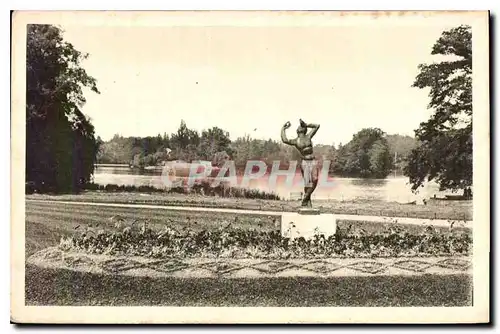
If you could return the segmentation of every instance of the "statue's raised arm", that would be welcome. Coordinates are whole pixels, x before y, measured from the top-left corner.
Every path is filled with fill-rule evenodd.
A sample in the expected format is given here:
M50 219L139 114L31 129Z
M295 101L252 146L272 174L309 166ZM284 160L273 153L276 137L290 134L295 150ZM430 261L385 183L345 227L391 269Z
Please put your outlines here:
M310 138L314 137L314 136L317 132L319 130L320 126L319 124L315 124L309 123L309 124L305 122L301 119L300 120L301 127L302 126L306 128L311 128L312 130L306 134Z
M281 130L281 138L283 143L290 145L295 145L295 140L293 139L288 139L286 135L286 130L291 127L291 124L288 120L283 126Z

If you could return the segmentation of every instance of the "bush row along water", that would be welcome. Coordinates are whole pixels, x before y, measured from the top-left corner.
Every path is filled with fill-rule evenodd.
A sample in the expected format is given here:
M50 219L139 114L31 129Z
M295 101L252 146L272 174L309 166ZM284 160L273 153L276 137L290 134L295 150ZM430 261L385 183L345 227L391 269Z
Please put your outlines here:
M85 190L96 190L114 192L132 192L155 193L167 193L190 194L196 194L208 196L213 196L235 198L263 199L268 200L280 200L279 196L273 193L264 192L257 189L240 188L234 187L229 187L222 184L214 187L213 188L209 182L203 182L192 185L194 186L190 188L184 187L178 187L167 189L163 189L147 185L136 186L132 185L119 185L113 184L101 185L93 183L86 185Z

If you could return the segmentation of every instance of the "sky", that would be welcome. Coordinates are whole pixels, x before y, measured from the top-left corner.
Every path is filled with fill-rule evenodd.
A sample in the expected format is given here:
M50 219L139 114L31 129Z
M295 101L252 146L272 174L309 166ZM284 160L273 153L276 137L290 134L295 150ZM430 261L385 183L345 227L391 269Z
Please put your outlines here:
M98 135L107 141L115 134L126 136L150 136L175 132L183 119L189 128L200 131L215 126L221 127L230 133L231 139L248 134L256 138L279 140L281 127L288 120L293 124L288 137L294 137L299 118L311 123L319 123L321 127L314 140L315 144L347 143L356 132L366 127L377 127L389 134L413 135L419 124L429 118L428 91L411 87L417 73L419 64L440 60L431 55L431 48L443 31L453 27L442 24L424 25L397 26L330 26L272 27L254 26L244 27L154 26L148 27L63 25L64 37L80 51L90 53L82 65L91 76L95 77L101 94L86 92L87 103L83 108L84 113L90 117Z

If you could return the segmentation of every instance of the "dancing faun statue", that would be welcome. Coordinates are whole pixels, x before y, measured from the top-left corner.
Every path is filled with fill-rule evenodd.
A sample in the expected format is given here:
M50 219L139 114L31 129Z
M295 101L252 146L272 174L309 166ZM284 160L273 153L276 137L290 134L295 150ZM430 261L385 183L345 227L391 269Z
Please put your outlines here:
M300 165L302 176L304 180L304 196L302 202L302 207L312 207L311 196L317 186L319 173L318 171L319 167L313 153L312 137L316 134L320 126L317 124L307 124L300 118L300 124L296 131L297 133L297 138L293 139L288 139L286 135L286 130L291 126L290 122L286 122L283 126L281 132L281 138L284 143L295 147L299 151L301 158ZM309 133L307 129L311 129Z

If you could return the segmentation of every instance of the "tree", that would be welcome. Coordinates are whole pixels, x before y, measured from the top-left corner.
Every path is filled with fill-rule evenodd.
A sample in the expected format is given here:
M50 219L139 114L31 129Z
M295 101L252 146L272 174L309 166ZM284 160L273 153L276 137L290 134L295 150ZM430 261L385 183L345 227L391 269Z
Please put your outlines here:
M393 169L399 172L399 174L403 173L405 167L407 163L407 160L411 152L417 145L417 140L413 137L405 135L393 134L395 135L387 135L386 138L388 143L391 156L394 157L393 165Z
M189 129L183 119L176 133L172 134L170 138L170 144L173 151L174 156L178 159L189 161L193 160L198 159L198 147L200 143L200 138L199 133L195 130Z
M385 137L385 133L381 130L377 128L366 128L355 134L350 142L343 146L341 144L335 152L335 162L333 166L333 172L341 176L369 178L385 178L390 172L392 164L392 157L390 153L389 146Z
M230 147L231 141L228 132L220 128L216 127L213 127L207 130L203 130L201 135L200 142L200 154L204 160L211 160L215 158L215 154L222 151L230 153Z
M182 120L180 125L176 133L172 134L170 141L172 145L177 148L183 149L190 145L198 145L200 140L198 132L187 127L186 123Z
M440 190L450 189L454 191L461 189L466 193L472 184L472 35L470 26L461 26L444 32L434 45L431 54L446 56L453 59L431 64L419 64L419 72L413 86L421 89L430 88L429 96L430 100L428 107L433 113L429 120L420 124L419 128L415 132L419 144L410 154L405 172L409 179L414 192L427 181L435 180L440 186Z
M82 89L87 88L99 94L95 79L87 74L80 63L89 55L77 51L72 44L63 40L61 28L50 25L27 25L27 57L26 62L27 70L26 77L27 81L26 132L26 181L35 184L39 191L77 191L91 178L99 148L99 144L95 137L94 127L81 110L86 101Z
M378 139L380 140L375 141L372 146L369 150L368 154L370 161L370 175L376 178L385 178L388 174L392 167L392 156L390 152L389 145L382 139Z

